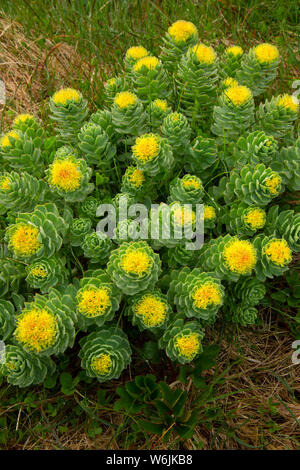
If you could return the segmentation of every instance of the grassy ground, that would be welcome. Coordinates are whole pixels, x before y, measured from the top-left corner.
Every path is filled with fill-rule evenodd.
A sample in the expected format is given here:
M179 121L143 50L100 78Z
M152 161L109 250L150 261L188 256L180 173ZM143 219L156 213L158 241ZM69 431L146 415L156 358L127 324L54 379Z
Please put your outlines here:
M198 390L190 382L183 384L178 381L178 370L172 371L168 364L158 365L147 363L148 371L141 355L136 351L136 366L119 382L97 387L84 383L73 386L70 394L60 382L50 390L38 387L29 391L20 391L3 383L0 391L0 448L31 449L158 448L219 449L230 448L299 449L300 424L299 371L291 362L291 344L299 329L293 319L294 310L277 296L279 289L293 298L294 281L286 278L280 286L270 286L273 298L262 310L260 326L246 331L223 332L218 339L211 337L220 348L219 358L207 366ZM202 41L213 44L216 49L232 43L238 43L247 49L253 44L263 41L276 43L284 55L279 77L275 85L278 91L290 89L299 67L299 23L300 9L298 0L209 1L175 0L150 1L128 0L111 1L99 0L20 0L16 2L2 0L0 14L0 74L7 87L8 100L1 114L1 127L7 127L17 111L36 112L47 121L47 98L60 86L72 86L80 89L89 100L93 108L101 107L103 83L107 77L121 70L124 51L130 46L141 43L154 52L158 52L162 35L172 21L180 18L193 21L197 25ZM166 443L158 436L136 431L137 417L115 410L116 387L138 374L152 373L161 379L166 378L172 389L181 388L188 392L187 410L198 409L198 423L193 437L182 442L172 434ZM63 372L72 372L72 364L62 364Z

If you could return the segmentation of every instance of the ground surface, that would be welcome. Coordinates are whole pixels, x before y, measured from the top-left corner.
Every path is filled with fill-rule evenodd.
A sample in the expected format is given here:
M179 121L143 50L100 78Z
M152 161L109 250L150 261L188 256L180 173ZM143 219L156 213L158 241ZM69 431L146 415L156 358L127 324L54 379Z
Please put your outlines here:
M291 364L292 342L300 329L294 317L296 311L275 297L278 290L285 290L288 295L293 295L291 283L282 279L282 286L275 286L272 291L274 299L270 306L262 309L260 327L237 332L224 333L217 339L221 348L217 363L204 373L208 388L195 390L190 381L184 386L171 374L166 377L171 388L185 388L188 392L188 401L191 408L200 403L199 422L193 437L182 443L173 436L165 443L157 436L134 435L131 417L113 409L116 387L122 383L113 383L102 387L78 386L70 396L62 392L59 385L51 390L38 388L27 391L20 391L4 383L0 389L0 448L13 449L57 449L134 448L143 449L156 448L221 449L232 448L299 449L300 425L300 396L299 367ZM0 14L0 75L7 88L7 103L1 114L1 127L6 128L17 112L35 112L47 121L47 99L59 86L72 86L80 89L89 100L93 109L101 105L103 80L120 70L123 54L128 46L141 43L156 54L161 36L171 22L179 18L193 21L198 27L201 39L217 48L228 44L237 43L246 48L258 42L265 41L276 43L283 53L284 58L278 79L274 86L278 92L290 90L299 69L299 6L297 1L201 1L128 1L38 0L13 2L2 0ZM124 380L146 372L141 360ZM148 371L164 379L163 367L152 365ZM107 391L104 401L101 390Z

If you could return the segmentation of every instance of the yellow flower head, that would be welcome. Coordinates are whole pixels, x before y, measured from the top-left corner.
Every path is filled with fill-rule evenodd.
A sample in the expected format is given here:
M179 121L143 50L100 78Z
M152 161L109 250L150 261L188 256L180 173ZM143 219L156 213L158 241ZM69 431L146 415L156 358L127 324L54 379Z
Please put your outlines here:
M298 113L299 109L299 102L296 96L285 94L278 98L277 105L279 107L283 107L293 112L294 113Z
M11 181L9 176L4 176L0 177L0 190L3 191L9 191L11 186Z
M205 64L209 65L214 63L216 58L216 55L212 47L211 47L200 43L194 46L190 49L194 52L198 60L201 64Z
M267 188L268 191L273 195L275 195L279 193L281 186L281 178L279 174L273 174L272 176L266 179L264 183Z
M244 222L252 228L250 229L257 230L263 228L266 222L266 214L265 210L261 208L256 207L248 210L244 217Z
M168 28L168 33L174 41L178 43L181 42L185 42L189 39L194 36L197 36L198 32L196 26L192 23L187 21L181 20L179 20L175 22Z
M22 344L37 353L45 350L52 345L53 345L56 339L58 330L56 318L51 313L44 309L39 309L34 307L24 312L17 319L17 326L14 334L17 340Z
M290 263L292 259L292 252L287 243L285 239L274 239L268 243L264 249L263 253L267 255L268 259L278 266L283 267Z
M177 226L182 227L182 226L194 224L196 219L196 216L194 211L188 207L186 207L178 205L178 208L176 205L172 213L174 222Z
M185 335L179 334L175 336L174 343L175 347L179 353L184 359L188 360L192 360L198 353L200 349L200 345L199 336L197 333L191 333L187 335Z
M11 147L13 145L11 139L19 140L20 138L20 136L18 132L13 130L3 136L0 140L0 144L1 148Z
M129 247L124 254L121 259L120 265L123 270L128 274L133 274L141 277L150 271L153 263L152 260L146 252L142 249L136 248L138 249L133 249Z
M110 79L103 85L111 87L115 85L116 83L116 78L115 79L114 77Z
M82 173L79 166L74 157L71 155L63 159L57 159L50 165L49 170L48 180L50 185L56 188L66 192L71 192L75 191L80 188L82 177Z
M64 88L66 89L62 89L55 93L52 97L53 102L57 105L62 105L64 106L71 102L73 102L78 103L82 98L82 96L80 92L74 89L70 88Z
M129 48L126 53L126 58L128 59L132 59L135 61L136 61L145 57L149 55L149 52L142 46L136 46Z
M238 85L238 81L231 77L229 77L224 80L223 84L225 88L233 87L237 87Z
M146 56L145 58L139 59L133 67L133 70L136 72L140 71L144 67L149 70L154 70L160 63L159 59L157 57L153 56Z
M279 52L276 46L267 43L263 43L254 48L254 53L257 59L260 64L271 64L276 61L279 57Z
M190 177L182 179L181 182L182 185L184 189L188 191L191 190L199 189L201 188L201 184L200 180L196 177L194 176L190 176Z
M132 184L135 188L140 188L145 180L144 172L143 171L139 169L135 169L131 174L129 177L129 179Z
M147 162L153 160L159 153L160 149L160 145L159 136L154 134L144 134L136 139L136 143L132 148L132 152L137 159L143 162Z
M153 103L154 107L155 107L163 111L167 111L167 101L165 100L159 99L155 99Z
M134 307L134 314L142 318L144 324L149 327L156 327L161 325L165 322L167 314L167 307L165 303L154 295L149 293L144 295L141 299Z
M103 315L111 305L111 302L109 294L109 290L105 287L99 288L88 288L80 292L79 293L77 299L77 305L79 312L89 318L97 317Z
M20 114L16 116L13 122L13 124L18 125L18 124L26 122L28 120L35 120L34 116L30 114Z
M241 275L250 274L255 265L257 261L257 256L256 251L254 247L250 241L245 240L241 240L235 239L226 244L223 251L223 258L228 269L233 272Z
M34 265L29 271L29 275L43 279L48 276L46 275L48 274L45 268L39 265Z
M243 86L237 85L239 86L234 86L230 87L224 91L224 94L228 102L234 104L235 106L239 106L244 104L249 101L252 97L252 93L251 93L250 89L245 86Z
M169 116L173 123L174 122L178 122L180 119L180 113L176 112L172 113Z
M243 55L243 49L239 46L238 46L234 45L236 46L231 46L227 48L225 52L227 55L231 55L235 57L238 57Z
M17 256L27 257L36 254L42 245L38 239L39 235L39 231L37 227L29 224L19 224L12 234L9 241L9 246Z
M221 304L222 300L222 296L219 287L215 284L211 282L205 282L202 286L196 287L192 294L192 297L195 307L201 309L205 309L210 306L216 306Z
M98 356L99 357L94 357L91 362L91 367L93 370L97 375L101 375L103 376L109 374L110 371L112 367L112 363L110 355L107 353L103 353Z
M216 212L214 207L212 206L205 205L204 208L204 220L211 220L215 218L216 218Z
M137 96L134 93L126 91L124 91L117 94L114 99L114 103L120 108L125 109L136 104L137 100Z

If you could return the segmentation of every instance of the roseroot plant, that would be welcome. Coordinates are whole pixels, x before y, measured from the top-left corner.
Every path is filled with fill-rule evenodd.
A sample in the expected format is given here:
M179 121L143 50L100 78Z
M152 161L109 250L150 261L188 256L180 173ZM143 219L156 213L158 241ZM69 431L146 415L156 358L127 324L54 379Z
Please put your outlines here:
M168 325L163 335L159 340L159 348L165 349L166 353L171 360L177 361L181 364L187 364L196 358L203 350L202 341L204 337L204 331L199 322L193 321L186 322L179 313Z
M82 368L85 369L88 376L96 378L100 382L119 378L123 370L126 369L131 361L131 348L126 334L119 328L113 326L108 328L104 328L87 336L80 341L81 349L79 356L81 359Z
M133 325L137 325L140 330L148 330L152 332L156 332L163 331L170 317L173 313L170 305L167 300L167 296L163 294L158 290L151 291L148 291L136 294L130 299L130 303L127 309L126 313L129 317Z
M76 294L77 311L81 319L85 325L96 324L99 328L106 322L112 320L116 312L119 308L121 299L121 292L111 281L108 275L102 270L98 269L89 273L80 280L80 288Z
M83 371L75 379L104 382L121 377L126 383L132 348L139 367L158 367L168 375L177 373L176 364L192 364L184 369L192 379L198 371L197 358L221 329L253 328L264 319L264 306L269 305L275 290L286 290L281 276L293 270L299 248L300 218L295 191L300 190L299 104L295 93L276 90L276 78L281 52L271 44L254 44L248 52L235 43L223 50L199 41L197 27L189 21L179 20L172 24L153 52L138 44L129 44L117 76L108 77L98 100L89 105L80 91L68 88L56 91L50 99L49 112L53 126L26 112L15 117L10 128L0 137L0 236L0 340L5 341L6 353L0 372L12 385L27 387L56 379L54 359L58 366L69 359L71 369L80 366L76 356L78 350ZM171 391L162 382L156 387L166 398L156 401L160 425L149 418L147 422L166 438L174 423L179 436L186 436L188 425L179 417L178 390ZM125 385L127 392L146 390L146 380L138 379ZM294 305L289 303L289 321L293 319ZM276 316L278 310L268 309ZM129 210L124 218L124 207Z

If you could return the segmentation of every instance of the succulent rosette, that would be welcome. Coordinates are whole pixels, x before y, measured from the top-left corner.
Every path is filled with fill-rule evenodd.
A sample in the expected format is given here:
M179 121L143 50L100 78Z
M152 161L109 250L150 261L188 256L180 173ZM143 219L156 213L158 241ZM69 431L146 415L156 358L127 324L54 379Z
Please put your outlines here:
M57 285L62 286L67 283L68 274L63 260L61 257L53 256L49 258L42 258L26 266L26 281L29 286L35 289L39 289L43 293L47 293L53 287Z
M30 136L43 136L43 130L40 124L40 123L34 115L25 113L27 114L20 114L15 117L12 126L13 129L21 131L22 133L26 133Z
M25 268L24 264L7 257L8 253L7 247L5 247L3 251L3 258L0 258L0 297L3 298L9 291L13 293L19 290L20 283L26 275Z
M265 92L268 86L276 77L278 68L280 61L280 57L279 52L276 46L266 43L262 43L255 47L250 49L248 53L243 55L240 70L237 71L236 76L238 82L250 88L254 96L258 96Z
M286 148L282 148L275 156L269 166L280 175L284 184L286 185L288 190L293 191L300 191L300 138L298 138L295 143L295 145Z
M79 211L80 217L86 218L90 218L94 223L97 219L97 210L101 202L98 198L93 196L89 196L81 203L79 207Z
M61 137L64 142L73 143L77 142L77 136L88 113L87 102L79 91L71 88L65 88L54 93L49 102L50 112L50 117L56 124L56 128Z
M107 271L112 280L122 292L128 295L133 295L147 289L153 289L158 280L161 270L161 262L159 257L145 241L137 241L133 242L123 242L118 249L112 251L110 258L107 265Z
M186 153L186 169L192 173L198 176L202 179L210 174L210 169L215 163L217 159L217 146L215 140L216 139L206 138L200 135L195 138L189 146Z
M195 251L191 250L188 250L185 245L185 243L181 243L183 244L179 244L172 248L169 248L167 253L168 257L167 258L168 266L172 267L185 266L192 266L196 263L197 259L195 256Z
M87 276L83 277L80 282L80 288L77 293L76 297L77 309L78 314L84 323L87 325L96 324L99 328L106 322L112 320L119 307L121 299L121 294L119 290L111 281L108 275L103 270L99 269L92 272Z
M183 204L197 204L201 203L204 195L204 190L201 179L193 175L187 174L180 178L175 178L170 184L169 190L170 194L169 198L171 202L177 201Z
M191 129L187 119L183 114L176 112L167 115L164 119L161 128L161 133L167 140L173 149L173 153L179 156L185 153L185 149L190 143Z
M274 206L269 209L267 217L267 221L265 231L266 235L273 235L277 236L282 237L287 241L291 249L296 252L300 252L300 212L296 213L292 210L279 211L279 206Z
M190 48L182 57L178 66L178 73L176 79L180 111L190 120L194 123L195 121L204 117L211 111L217 95L217 83L218 79L217 58L216 54L213 48L202 43L198 43Z
M115 129L114 125L112 121L112 114L111 110L103 109L104 110L99 110L94 113L90 116L90 122L92 122L98 125L105 131L108 136L111 143L115 143L118 139L119 136L115 134Z
M162 99L157 99L150 102L147 108L148 117L150 129L156 132L159 131L165 117L172 111L170 106L169 106L167 101Z
M101 166L101 164L107 165L108 162L112 160L112 159L116 153L116 147L110 143L107 133L103 130L101 126L93 122L88 122L83 125L78 136L79 141L78 145L85 159L89 165L94 165Z
M5 172L0 175L0 204L4 206L7 210L11 210L19 212L23 211L32 210L36 204L43 202L45 195L49 196L49 188L45 182L31 175L26 172L22 172L22 174L13 171L11 172Z
M182 54L186 53L189 47L194 44L198 41L198 31L195 25L191 22L182 20L178 20L169 27L167 32L163 40L164 43L162 47L160 56L167 70L172 73L176 70L179 61L180 61Z
M233 45L226 48L223 55L222 60L220 63L219 74L222 76L235 78L237 72L240 68L242 59L244 52L241 47L237 45Z
M261 300L265 297L266 292L266 288L264 283L254 277L250 278L241 279L233 285L231 290L234 297L236 299L240 302L245 306L249 306L251 307L259 304Z
M178 312L183 314L188 318L194 317L203 320L213 320L216 316L218 311L223 303L224 293L224 289L220 281L214 273L206 273L198 268L191 269L186 267L178 271L171 272L171 281L168 293L169 300L175 303Z
M217 216L217 210L216 205L206 204L204 204L203 219L204 217L204 233L211 231L211 229L215 228L217 221L218 217Z
M15 258L30 262L45 257L50 257L61 248L63 238L67 232L68 226L67 222L61 217L55 204L48 203L36 206L33 212L29 213L22 213L17 215L15 223L7 226L5 238L8 244L8 248L13 253Z
M257 112L257 127L266 133L276 138L282 138L288 134L293 129L293 125L299 115L299 102L296 96L285 94L276 97L272 97L269 101L268 98L264 103L260 103Z
M245 86L240 85L227 88L219 98L218 103L214 108L213 117L213 124L211 128L211 131L222 140L230 141L232 139L237 139L240 135L248 130L254 121L254 100L250 89Z
M231 168L240 169L244 166L249 164L252 165L256 165L263 162L266 166L271 163L278 150L278 144L274 137L266 135L263 131L254 131L245 136L241 136L237 141L237 142L231 145L231 150L232 154L225 159L227 165Z
M155 99L162 99L166 98L170 95L171 91L167 77L167 75L160 60L154 56L147 56L140 59L133 65L132 72L132 80L137 94L141 101L148 104Z
M121 192L136 195L140 195L146 191L146 188L148 193L149 189L144 186L149 186L150 182L148 180L146 183L146 176L142 170L134 166L129 166L126 170L122 178L122 183Z
M139 136L136 140L132 148L132 157L138 168L144 171L146 175L155 176L164 172L170 171L174 163L174 159L172 149L167 140L161 137L157 134L150 134L152 133Z
M119 378L123 370L126 369L131 361L131 348L126 334L120 329L116 327L111 327L107 328L103 328L99 331L91 333L80 341L81 347L80 355L82 368L86 370L87 375L90 377L95 377L99 382L103 382Z
M81 245L82 250L85 257L90 259L90 262L93 263L105 264L109 258L112 248L112 242L110 238L106 235L100 231L95 231L86 234Z
M0 137L0 158L12 169L20 171L26 171L33 175L41 176L42 169L44 161L43 156L43 138L38 135L33 137L31 137L25 133L24 133L19 130L14 129Z
M154 333L161 331L166 326L170 316L172 315L172 310L167 300L167 296L163 294L158 290L151 291L146 291L135 295L130 298L126 313L129 317L132 324L138 326L139 331L148 330Z
M152 207L150 214L150 223L151 237L153 241L153 244L159 248L163 246L168 248L172 248L185 242L191 239L196 227L196 214L191 205L185 205L181 204L176 201L169 205L162 203L157 207Z
M92 223L91 219L82 217L80 218L74 218L70 226L70 231L71 245L74 246L79 246L82 244L86 234L90 233L92 230Z
M135 136L141 133L146 126L147 116L142 103L139 99L136 94L130 91L125 91L119 93L115 96L111 111L112 123L116 132L121 135L125 134Z
M259 254L254 243L248 240L240 240L237 236L233 237L228 234L211 240L205 245L203 250L200 255L199 262L206 271L215 273L218 278L230 281L236 281L242 276L247 276L251 275L258 261L258 256Z
M256 276L260 281L264 281L268 278L272 278L275 276L281 276L284 272L288 270L288 266L292 259L292 251L287 241L283 238L276 238L272 236L266 236L263 234L259 234L253 240L253 244L259 255L258 257L258 261L255 267Z
M159 341L159 346L161 349L165 349L167 356L173 361L179 362L181 364L186 364L192 361L203 351L202 342L204 335L204 330L198 321L192 321L185 323L184 319L178 314L168 325L163 335Z
M86 198L88 194L92 192L94 188L93 184L89 182L92 174L92 169L87 166L85 160L78 158L71 153L68 153L68 148L66 148L66 152L60 151L56 156L53 162L46 171L47 181L52 191L69 202L75 202L82 201Z
M243 203L249 205L255 205L263 207L270 203L272 199L278 196L282 190L282 181L279 174L263 164L259 164L253 167L249 165L243 167L240 171L241 172L233 171L231 173L224 192L224 198L226 203L230 203L234 199L238 198Z
M5 362L1 367L0 363L0 371L7 379L8 383L21 388L27 387L38 384L43 383L47 376L54 374L56 367L55 363L48 357L40 357L30 353L18 345L12 345L10 344L6 346L5 355Z
M15 310L13 305L11 302L4 300L0 300L0 340L5 341L10 337L12 333L15 328Z
M64 304L57 298L55 303L48 295L35 294L34 302L26 303L22 311L16 318L16 328L13 334L14 340L26 350L34 355L43 356L57 355L62 353L69 347L73 347L75 336L74 324L68 312L66 312Z
M241 236L252 236L259 230L263 229L266 223L266 211L262 207L256 206L248 206L242 203L233 203L230 208L228 213L228 217L226 221L226 226L228 233L229 233Z

